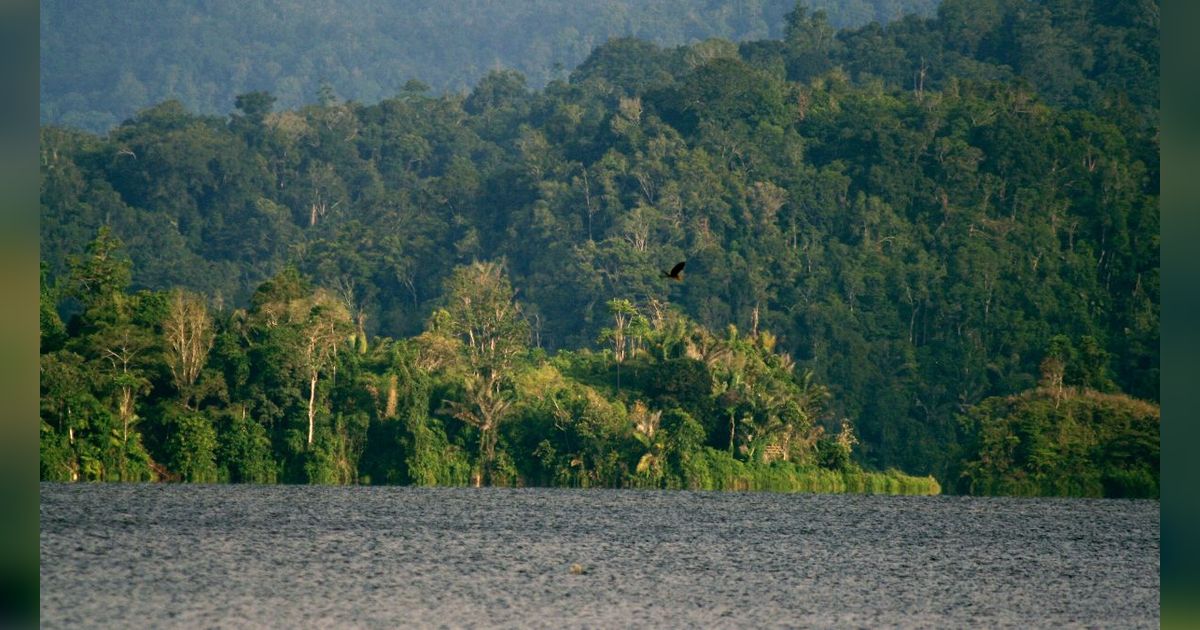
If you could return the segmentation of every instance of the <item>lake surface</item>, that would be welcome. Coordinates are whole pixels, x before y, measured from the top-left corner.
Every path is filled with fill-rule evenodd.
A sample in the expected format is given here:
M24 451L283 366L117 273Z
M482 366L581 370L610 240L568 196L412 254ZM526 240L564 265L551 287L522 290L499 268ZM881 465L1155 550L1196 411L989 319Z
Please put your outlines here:
M463 627L781 627L1159 627L1159 505L1157 501L1021 499L519 489L328 488L299 486L41 485L41 620L43 627Z

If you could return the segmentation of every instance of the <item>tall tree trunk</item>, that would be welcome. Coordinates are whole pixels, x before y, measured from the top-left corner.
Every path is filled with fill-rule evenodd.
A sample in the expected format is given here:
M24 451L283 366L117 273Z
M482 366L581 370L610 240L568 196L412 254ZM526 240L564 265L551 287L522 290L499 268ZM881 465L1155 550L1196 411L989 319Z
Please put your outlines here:
M486 426L481 426L480 431L479 456L480 463L479 480L481 485L485 480L490 484L489 464L487 454L487 450L488 431Z
M497 425L493 420L489 418L480 426L480 466L481 480L489 485L493 483L492 474L492 465L495 455L496 431Z
M311 373L310 384L310 394L308 402L308 435L307 442L310 447L313 444L315 419L315 389L317 385L318 374L315 370Z
M123 446L127 444L128 440L128 434L130 421L133 414L133 390L129 387L122 387L121 392L121 401L119 405L119 409L123 424Z

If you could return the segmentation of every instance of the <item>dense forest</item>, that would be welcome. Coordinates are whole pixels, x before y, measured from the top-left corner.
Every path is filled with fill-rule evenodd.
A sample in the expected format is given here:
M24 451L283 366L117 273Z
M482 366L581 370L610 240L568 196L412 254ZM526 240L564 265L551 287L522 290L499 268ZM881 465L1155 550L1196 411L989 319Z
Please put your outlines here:
M446 280L444 299L421 334L409 340L367 339L361 319L340 295L309 283L290 267L258 287L248 309L212 314L203 296L182 290L126 292L131 271L120 242L104 227L82 257L73 260L65 290L83 309L65 326L47 298L43 308L41 476L46 480L161 480L259 482L539 485L933 494L941 490L934 478L865 471L850 458L857 439L848 421L829 434L821 422L828 391L775 349L769 333L741 338L732 326L725 336L714 335L663 302L647 317L626 299L607 303L614 323L602 333L605 351L561 351L552 356L529 346L529 322L501 265L489 262L456 267Z
M609 40L569 74L535 91L518 71L492 70L467 94L437 94L416 80L375 105L344 101L327 88L317 104L282 110L266 91L240 94L231 116L197 115L173 100L148 108L103 136L59 126L42 129L43 473L47 478L171 478L282 481L566 484L611 486L931 489L891 469L935 477L946 492L1150 496L1158 494L1158 4L1075 1L941 2L936 15L837 31L823 13L796 9L783 18L783 39L663 47L637 39ZM683 282L665 280L662 271L688 260Z
M41 2L41 118L43 123L60 124L103 133L146 106L170 99L180 100L190 111L222 115L231 112L236 95L253 91L270 91L281 108L294 108L314 101L323 85L344 99L371 104L398 94L410 79L419 79L436 92L468 92L488 71L503 67L520 71L533 88L564 77L597 46L614 37L634 37L670 47L716 38L738 41L782 37L783 17L796 0L694 0L590 0L582 3L557 0L361 0L353 3L324 0L211 0L201 3L172 0L97 0L86 2L47 0ZM803 0L804 6L825 10L836 29L888 22L909 14L933 15L938 0Z

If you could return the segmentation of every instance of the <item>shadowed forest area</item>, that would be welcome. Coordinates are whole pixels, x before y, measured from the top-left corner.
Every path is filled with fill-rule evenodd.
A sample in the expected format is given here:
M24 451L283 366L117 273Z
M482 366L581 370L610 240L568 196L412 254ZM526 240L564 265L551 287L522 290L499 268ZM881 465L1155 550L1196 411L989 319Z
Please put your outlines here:
M271 92L242 92L231 116L202 115L173 100L148 107L103 135L60 125L42 128L42 476L47 479L534 485L1093 496L1158 496L1159 418L1158 3L997 0L940 3L935 13L837 30L825 14L797 8L767 27L781 38L668 46L626 37L598 45L575 69L535 85L514 69L491 70L466 93L437 92L415 79L374 105L344 100L327 83L314 104L282 107ZM681 259L688 262L681 283L661 276Z

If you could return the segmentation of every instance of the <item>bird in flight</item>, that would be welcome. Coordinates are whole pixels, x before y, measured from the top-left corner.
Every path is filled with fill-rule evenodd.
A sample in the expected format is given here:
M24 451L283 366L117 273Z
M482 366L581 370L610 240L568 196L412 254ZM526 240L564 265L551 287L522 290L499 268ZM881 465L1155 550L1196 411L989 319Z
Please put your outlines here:
M685 262L679 262L668 272L663 272L663 276L680 282L683 279L681 274L685 266Z

